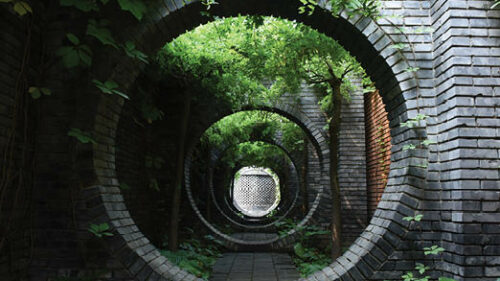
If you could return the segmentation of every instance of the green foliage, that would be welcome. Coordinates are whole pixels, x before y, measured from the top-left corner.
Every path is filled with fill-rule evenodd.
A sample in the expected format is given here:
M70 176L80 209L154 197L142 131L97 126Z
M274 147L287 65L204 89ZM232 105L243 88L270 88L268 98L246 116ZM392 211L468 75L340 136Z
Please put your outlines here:
M309 16L313 14L317 5L318 5L317 1L313 0L300 0L300 2L304 5L299 7L299 14L304 14L307 10L307 13Z
M137 49L136 48L135 44L131 41L127 41L122 47L124 50L127 56L131 57L132 58L137 59L147 64L150 62L146 59L148 58L146 54Z
M432 144L436 144L437 142L430 140L427 139L421 142L421 144L425 146L428 146Z
M413 144L407 144L409 145L404 145L402 149L404 151L408 150L412 150L416 149L416 146Z
M412 72L416 72L421 68L416 67L407 67L409 68L405 69L405 72L412 73Z
M497 8L500 4L500 0L495 0L493 5L491 7L492 9Z
M117 90L118 86L119 85L115 82L111 80L108 80L104 82L102 82L96 79L93 79L92 81L100 91L106 94L113 94L118 95L126 99L129 99L129 97L125 94Z
M108 231L111 229L107 223L103 223L101 224L90 224L88 231L95 235L96 237L101 238L105 236L113 236L114 234Z
M410 119L406 122L399 123L401 127L414 128L420 121L425 120L430 116L428 116L423 114L419 114L415 117Z
M68 40L72 43L72 46L65 46L61 47L56 51L56 55L62 58L63 63L66 68L73 68L81 65L89 67L92 63L92 52L89 46L84 44L80 44L80 39L72 33L67 33L66 36Z
M401 50L403 50L410 47L408 44L404 43L398 43L390 45L390 48Z
M411 222L411 221L420 222L422 220L423 216L422 214L417 214L419 215L412 216L408 216L403 218L403 220Z
M201 0L202 5L206 6L206 9L209 10L210 10L210 9L212 5L215 5L220 4L214 0Z
M31 7L26 1L14 0L0 0L0 3L11 3L12 5L13 10L20 16L23 16L29 13L32 14L33 12Z
M342 11L346 12L348 16L361 15L369 18L376 19L380 17L380 8L381 4L379 0L330 0L331 11L333 16L339 16Z
M424 265L425 264L417 263L416 264L415 268L419 273L420 274L424 274L427 270L431 269L429 267Z
M122 10L130 12L136 19L140 21L143 17L147 10L146 6L142 0L117 0L117 1L120 6Z
M305 135L299 126L290 120L275 113L264 111L256 111L245 111L236 113L228 116L220 120L211 126L204 134L201 140L203 145L208 146L232 145L257 139L263 140L268 139L273 139L277 132L282 132L282 142L285 148L290 152L303 150Z
M317 244L316 236L325 235L329 235L330 231L315 225L307 225L299 226L296 222L289 218L284 220L276 222L275 225L277 227L279 237L285 237L292 229L303 234L299 236L293 248L293 254L292 258L296 266L302 277L305 277L328 266L332 261L328 247L318 247Z
M412 272L407 272L403 275L401 277L403 281L429 281L431 276L423 275L431 268L421 263L415 263L415 270L419 273L415 274ZM444 251L444 248L440 247L436 245L429 247L424 247L424 255L437 255ZM413 216L404 217L403 220L407 221L411 221L420 222L423 217L422 213L417 215ZM437 281L455 281L454 279L446 277L439 277Z
M50 89L42 87L37 87L31 86L33 87L29 87L28 92L34 100L35 99L39 99L42 95L49 96L50 96L52 92L51 91Z
M80 142L85 144L89 143L96 144L95 140L91 137L90 133L79 130L81 129L75 128L71 128L68 132L68 136L74 137Z
M171 262L194 275L205 280L209 279L212 268L216 261L221 255L221 247L224 243L211 235L207 235L200 239L194 238L192 237L187 239L180 244L180 250L175 252L164 250L160 250L160 253L164 256ZM194 231L190 230L191 236L195 234Z
M424 247L424 254L427 255L437 255L444 251L445 249L436 245L432 245L431 247Z
M297 93L304 82L321 86L330 94L331 82L336 79L342 79L343 92L347 93L353 86L345 75L346 71L364 76L364 71L354 58L333 39L302 24L271 17L241 17L220 19L197 28L180 36L165 46L159 54L157 60L166 72L180 76L193 81L200 81L203 89L226 101L236 110L243 105L253 105L272 104L284 93Z
M100 41L103 45L108 45L118 49L118 46L114 39L110 30L106 27L109 23L107 20L95 21L97 20L92 19L88 21L88 22L86 34L90 36L94 37Z

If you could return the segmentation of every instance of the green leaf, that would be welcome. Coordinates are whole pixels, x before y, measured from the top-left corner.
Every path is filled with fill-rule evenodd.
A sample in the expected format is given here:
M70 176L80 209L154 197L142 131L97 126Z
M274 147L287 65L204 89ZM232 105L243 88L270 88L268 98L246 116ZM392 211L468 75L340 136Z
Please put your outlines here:
M78 37L72 33L67 33L66 36L69 41L75 45L79 45L80 43L80 41Z
M39 88L35 87L30 87L28 90L28 91L31 95L33 99L37 99L41 97L42 95L41 90L40 92Z
M42 95L46 95L47 96L51 95L51 90L47 88L33 87L29 87L28 91L31 95L33 99L37 99L41 97Z
M416 146L412 144L407 144L409 145L404 145L402 149L404 151L408 150L412 150L416 149Z
M436 245L434 245L430 247L424 247L424 255L437 255L445 250L445 249Z
M425 146L429 146L431 144L436 144L437 142L430 140L427 139L427 140L422 141L421 144Z
M391 45L390 48L401 50L405 49L409 47L409 45L404 43L398 43Z
M73 137L74 137L80 142L85 144L90 143L96 144L95 140L91 137L89 133L79 130L81 129L75 128L71 128L67 135Z
M117 0L122 10L127 11L128 11L134 15L139 21L142 20L142 19L144 15L147 10L147 8L144 3L140 0Z
M405 72L411 73L416 72L421 68L415 67L407 67L409 68L405 69Z
M60 47L56 52L56 55L61 57L62 58L63 64L66 68L72 68L78 66L80 62L80 59L77 48L66 46L62 46L64 47Z
M129 99L129 97L125 94L115 89L118 87L118 84L115 82L111 80L108 80L104 82L102 82L96 79L93 79L92 81L96 86L99 89L104 93L107 94L115 94L120 96L126 99Z
M41 91L43 95L50 96L52 93L50 89L46 88L40 88L40 92Z
M137 59L145 63L149 63L147 59L147 55L140 51L136 49L136 48L135 44L131 41L127 41L123 47L123 48L125 52L129 57Z
M13 7L14 11L20 15L21 16L23 16L28 13L33 13L31 6L26 2L24 1L18 1L17 3L16 1Z
M78 56L81 62L86 66L91 66L92 62L92 58L89 53L89 52L82 48L81 47L79 51L78 49Z
M92 19L88 22L86 34L94 37L100 41L103 45L109 45L117 49L118 49L118 46L109 29L105 27L106 25L106 21L102 21L98 22Z
M421 263L417 263L415 267L415 268L419 273L420 274L424 274L429 268L430 267L426 266L425 265Z
M13 0L0 0L0 3L9 3L13 2Z
M129 190L131 189L129 185L125 183L121 183L119 187L120 187L121 190Z
M306 251L301 243L295 243L294 246L294 251L296 255L303 258L304 257L306 257Z
M107 231L111 228L110 227L107 223L103 223L98 225L94 224L90 224L88 230L90 232L96 236L96 237L101 238L104 236L114 236L114 234Z

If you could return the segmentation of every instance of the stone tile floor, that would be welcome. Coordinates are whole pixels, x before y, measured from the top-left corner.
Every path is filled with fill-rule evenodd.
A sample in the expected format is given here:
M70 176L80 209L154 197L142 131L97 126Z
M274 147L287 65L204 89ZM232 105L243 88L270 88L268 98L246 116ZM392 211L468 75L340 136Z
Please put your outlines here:
M288 254L278 253L226 253L218 260L214 266L211 281L286 281L297 280L300 276Z
M258 233L245 232L241 233L237 233L231 234L231 237L237 239L248 241L262 241L274 239L278 238L278 234L274 233Z

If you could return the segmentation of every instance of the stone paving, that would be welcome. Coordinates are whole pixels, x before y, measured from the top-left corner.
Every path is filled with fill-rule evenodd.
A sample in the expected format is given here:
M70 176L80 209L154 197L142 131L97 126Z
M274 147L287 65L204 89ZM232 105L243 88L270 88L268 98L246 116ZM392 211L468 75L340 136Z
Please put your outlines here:
M216 263L214 266L211 281L286 281L297 280L300 276L288 254L280 253L225 253Z
M270 240L278 238L278 234L274 233L255 233L244 232L240 233L235 233L231 235L231 237L236 239L248 241L263 241Z

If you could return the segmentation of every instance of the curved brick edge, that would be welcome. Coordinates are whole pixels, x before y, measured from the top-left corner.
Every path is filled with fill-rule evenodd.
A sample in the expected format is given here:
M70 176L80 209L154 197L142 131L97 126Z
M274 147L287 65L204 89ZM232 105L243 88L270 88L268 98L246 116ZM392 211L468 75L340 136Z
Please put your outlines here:
M281 238L279 237L272 239L260 241L247 241L235 238L225 234L218 230L206 220L197 207L190 186L190 178L191 158L195 145L191 145L187 150L184 173L186 190L192 207L196 214L205 225L217 236L225 242L227 247L231 249L238 249L248 246L265 246L274 249L280 249L289 245L295 240L296 234L295 230L290 231L286 237ZM315 146L317 155L328 155L328 147L326 143L326 139L321 130L302 112L296 107L286 103L278 103L272 107L261 106L257 109L276 113L285 117L299 125L309 137L309 141ZM329 179L328 172L329 166L325 158L320 157L319 163L320 169L321 185L317 186L315 199L308 212L298 224L298 227L306 225L314 216L319 207L324 194L324 190L329 188ZM256 108L252 108L254 111Z
M370 224L364 232L344 255L327 268L314 274L308 280L338 279L349 280L361 280L370 276L383 264L401 241L408 226L399 219L404 215L411 215L418 205L425 182L426 169L416 167L406 168L405 163L420 163L427 158L427 150L418 151L413 155L406 155L400 151L403 143L419 138L414 132L395 128L396 124L416 115L417 111L414 100L417 83L410 74L404 71L408 65L402 54L389 47L391 41L383 30L371 20L364 18L348 18L344 14L338 19L333 18L326 12L317 11L314 17L302 17L297 15L296 8L286 1L254 1L221 1L221 5L213 9L215 13L226 15L236 15L242 12L277 15L289 18L296 18L338 40L358 58L377 85L389 112L392 130L394 158L392 162L389 184ZM123 240L127 243L109 243L111 253L121 250L129 254L134 263L123 263L132 273L139 267L143 268L134 275L139 280L146 280L141 272L151 272L150 276L162 276L163 280L194 280L194 277L174 267L160 257L159 262L149 263L144 253L144 248L153 248L152 253L159 253L139 231L126 211L117 213L113 212L112 204L123 204L123 199L119 193L118 183L114 169L114 137L123 99L100 95L94 121L94 130L97 142L89 152L93 153L93 162L90 167L81 167L94 171L101 186L98 190L103 197L109 196L108 191L116 192L115 196L116 202L107 204L102 213L102 221L111 221L113 226L117 227L118 235L113 240ZM157 9L132 32L128 30L122 37L135 42L138 47L150 54L159 48L162 44L186 30L206 21L199 15L200 3L183 4L179 2L161 1ZM118 64L110 76L127 90L140 70L142 64L125 61ZM120 261L125 262L123 255L117 255ZM322 139L320 146L326 147L326 142ZM323 154L321 159L328 159L328 154Z
M218 201L215 194L215 190L213 180L214 166L220 157L222 157L223 150L219 153L215 153L213 154L209 168L209 175L210 179L209 184L210 193L212 202L216 207L219 213L224 217L231 223L240 227L244 229L253 230L258 229L262 231L267 230L274 230L274 224L287 216L291 212L299 198L299 191L300 191L298 187L295 188L294 197L292 201L287 204L288 205L285 209L285 211L280 213L276 215L277 219L272 220L266 219L261 220L263 221L256 222L256 224L245 224L245 220L243 218L243 222L236 221L237 218L234 213L228 214L223 210ZM297 166L296 161L284 147L275 141L275 142L260 140L276 146L280 148L291 160L289 170L293 172L291 173L292 177L291 181L296 183L298 186L299 179L299 175L297 171ZM227 201L226 204L230 204ZM229 210L230 212L233 210Z
M292 167L289 169L294 171L292 173L296 180L298 184L300 177L297 169L301 166L302 160L296 158L296 155L292 155L292 153L286 149L282 143L281 138L281 133L277 131L277 134L271 138L261 139L253 139L250 141L263 141L276 146L280 148L288 157L291 161ZM300 196L300 190L297 186L296 190L296 194L294 200L289 205L284 213L285 214L276 214L279 218L270 222L266 221L264 224L254 225L245 225L240 223L236 221L238 218L234 216L229 220L233 223L239 226L250 229L258 229L269 228L273 226L275 222L276 222L287 216L287 214L291 212L294 207ZM219 159L227 148L228 147L223 145L222 147L214 148L212 154L209 165L209 175L212 175L214 167ZM213 187L213 182L209 181L211 193L212 201L216 206L223 215L227 218L227 214L222 211L215 197L215 191ZM319 163L314 162L314 164L318 164L319 167Z

